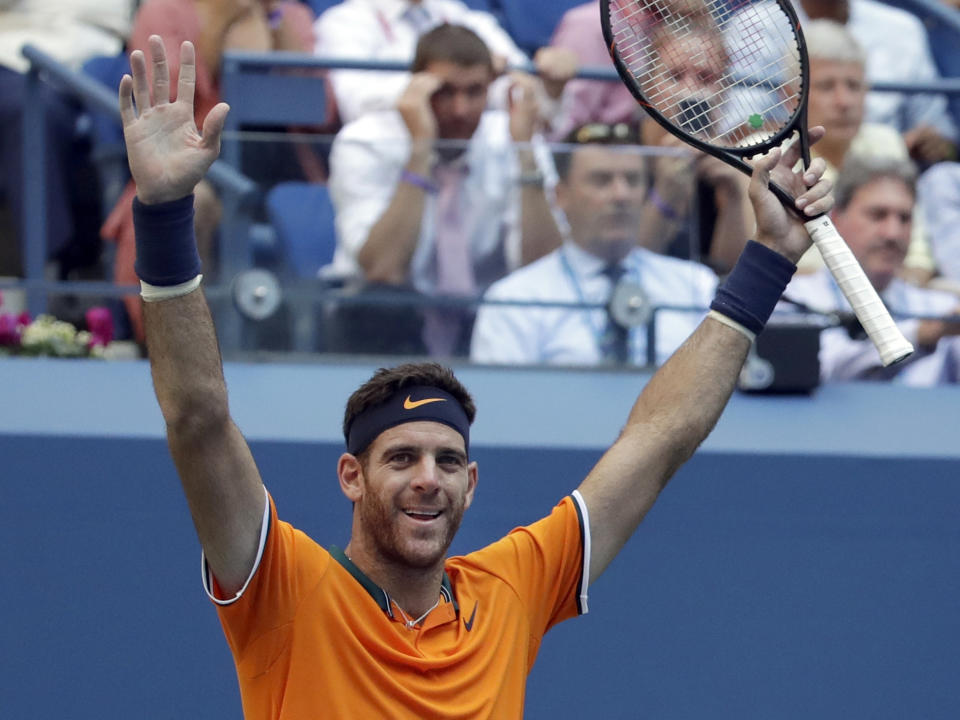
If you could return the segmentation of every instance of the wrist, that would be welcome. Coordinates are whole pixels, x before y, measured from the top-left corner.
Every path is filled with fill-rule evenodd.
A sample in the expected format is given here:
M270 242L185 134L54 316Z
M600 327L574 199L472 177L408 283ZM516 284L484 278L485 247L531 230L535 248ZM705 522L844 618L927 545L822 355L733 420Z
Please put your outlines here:
M518 178L519 184L523 187L529 187L541 189L544 187L545 179L543 172L539 168L535 168L531 171L522 170Z
M797 267L784 256L766 246L754 241L749 241L740 256L734 268L718 290L710 309L728 318L755 335L761 332L795 271Z
M792 264L796 265L809 248L809 246L800 251L790 251L783 248L779 242L773 237L758 233L755 243L763 246L771 252L779 255Z
M136 249L135 272L140 279L152 286L164 287L180 285L196 278L200 273L201 265L194 232L194 199L192 194L172 201L145 205L138 197L133 199L133 213Z
M532 149L528 144L523 145L518 145L515 149L518 165L521 173L535 172L539 170L536 157Z
M145 191L138 186L136 189L136 194L135 198L139 201L140 205L147 207L173 203L181 201L188 197L192 197L192 193L183 193L179 192L173 193L162 193L152 194L149 190Z
M415 141L410 153L408 160L405 166L408 170L424 175L429 174L436 161L436 157L434 151L434 144L432 140L429 141Z
M399 179L401 183L418 188L423 191L430 194L436 194L438 190L436 183L430 177L407 168L404 168L401 172Z

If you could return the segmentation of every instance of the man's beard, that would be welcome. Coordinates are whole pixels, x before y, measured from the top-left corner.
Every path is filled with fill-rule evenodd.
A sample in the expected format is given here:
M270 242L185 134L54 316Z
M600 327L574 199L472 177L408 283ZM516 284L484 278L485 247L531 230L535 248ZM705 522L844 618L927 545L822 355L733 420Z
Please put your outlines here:
M390 562L397 563L415 568L426 569L443 559L461 523L464 510L463 499L455 506L445 506L442 516L445 522L445 527L442 535L429 541L435 548L426 556L404 547L409 545L418 546L424 542L409 533L404 534L399 527L401 511L395 510L393 503L385 504L378 495L368 495L359 506L361 520L379 555Z

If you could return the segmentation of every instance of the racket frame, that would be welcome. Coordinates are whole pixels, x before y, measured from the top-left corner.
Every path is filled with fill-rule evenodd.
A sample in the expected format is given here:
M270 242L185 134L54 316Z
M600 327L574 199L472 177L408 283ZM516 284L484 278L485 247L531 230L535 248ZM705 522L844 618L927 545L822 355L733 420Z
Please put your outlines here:
M885 367L912 355L913 348L893 321L883 302L826 213L807 215L796 207L796 198L772 180L768 187L786 209L802 220L815 245L821 250L828 267L874 344ZM754 169L743 159L767 152L797 133L804 170L809 168L811 159L807 125L807 109L809 89L809 58L799 19L789 0L774 0L790 21L798 46L801 85L798 106L782 128L761 143L743 147L720 147L703 141L679 128L653 107L645 96L636 77L621 57L614 39L610 19L610 4L618 0L601 0L600 5L602 31L612 60L623 83L648 114L666 130L684 142L752 176Z
M798 15L788 0L774 0L788 17L798 44L801 82L798 105L786 123L769 138L755 145L724 148L705 142L679 128L655 108L646 97L635 76L620 55L613 37L609 6L618 0L601 0L600 9L602 30L609 54L622 81L643 109L663 128L686 143L737 168L748 176L752 176L753 168L743 159L766 153L797 133L804 170L809 167L811 160L809 139L807 133L807 107L809 88L809 64L807 50ZM795 207L796 198L772 180L769 185L771 190L789 211L804 221L815 219L820 215L806 215Z

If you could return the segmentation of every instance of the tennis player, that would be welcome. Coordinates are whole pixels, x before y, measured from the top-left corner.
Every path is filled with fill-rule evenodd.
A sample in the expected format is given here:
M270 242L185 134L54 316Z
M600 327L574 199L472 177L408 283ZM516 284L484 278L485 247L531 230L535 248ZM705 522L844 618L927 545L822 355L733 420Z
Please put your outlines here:
M806 231L765 187L771 174L800 199L796 203L811 214L829 210L833 203L820 159L805 176L791 172L796 153L775 151L757 162L750 190L759 230L714 301L709 316L642 390L618 439L579 486L543 519L465 557L446 558L447 549L474 497L479 475L468 444L475 403L449 370L429 363L380 370L349 398L344 423L346 450L336 465L340 488L353 504L352 531L346 547L325 549L279 518L244 439L231 419L214 328L200 285L200 266L193 234L191 191L217 156L227 105L213 107L198 133L193 117L194 47L183 43L177 99L172 103L162 39L150 38L154 81L148 84L144 53L131 54L132 74L120 83L120 104L130 165L139 192L135 205L138 273L141 279L150 363L172 453L203 549L205 585L216 606L235 661L246 718L521 718L526 680L545 632L556 623L587 611L587 586L601 574L650 509L664 485L712 429L729 397L754 335L761 330L810 241Z

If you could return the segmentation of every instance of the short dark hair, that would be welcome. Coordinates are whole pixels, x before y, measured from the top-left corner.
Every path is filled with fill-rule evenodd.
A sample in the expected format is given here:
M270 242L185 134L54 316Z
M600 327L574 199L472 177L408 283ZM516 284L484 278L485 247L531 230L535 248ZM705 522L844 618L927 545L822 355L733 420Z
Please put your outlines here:
M910 159L878 156L874 157L854 154L846 158L842 167L837 176L834 191L835 209L842 211L848 206L857 192L863 187L879 179L892 179L902 182L916 199L917 169Z
M466 27L447 23L443 23L422 35L417 44L414 58L411 67L411 72L422 72L432 63L446 61L462 67L481 65L487 68L492 77L494 73L493 60L489 48L478 35Z
M472 397L465 387L455 376L451 369L438 363L424 362L420 363L406 363L390 368L379 368L372 377L355 391L347 401L343 423L343 432L346 440L353 420L363 411L386 401L402 388L412 386L428 386L442 389L454 397L463 408L469 422L473 422L476 412L476 408Z
M625 122L611 123L594 122L581 125L570 131L553 153L555 169L560 180L565 180L569 172L572 156L575 151L575 146L596 144L611 145L641 145L640 129L638 124Z

